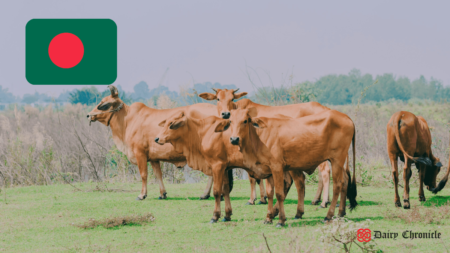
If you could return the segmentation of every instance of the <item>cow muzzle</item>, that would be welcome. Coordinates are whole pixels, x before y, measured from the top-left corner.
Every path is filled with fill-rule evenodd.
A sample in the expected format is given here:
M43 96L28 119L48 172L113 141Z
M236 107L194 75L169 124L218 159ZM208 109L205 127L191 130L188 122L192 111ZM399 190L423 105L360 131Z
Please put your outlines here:
M221 115L223 119L229 119L230 117L230 112L222 112Z
M161 145L165 144L165 141L164 140L159 138L160 137L156 137L154 140L157 144Z
M235 145L239 145L239 139L240 141L239 137L230 137L230 140L231 144Z
M91 123L96 121L95 115L92 115L88 114L87 117L89 121L89 126L91 126Z

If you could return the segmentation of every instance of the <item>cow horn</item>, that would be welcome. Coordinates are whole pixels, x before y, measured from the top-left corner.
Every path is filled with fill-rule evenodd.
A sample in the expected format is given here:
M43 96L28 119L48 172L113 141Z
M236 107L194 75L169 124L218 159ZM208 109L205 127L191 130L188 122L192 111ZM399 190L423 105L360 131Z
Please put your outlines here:
M111 96L114 97L118 95L118 91L116 87L112 85L109 85L108 88L109 88L111 92Z
M237 92L240 88L235 89L233 90L233 94Z
M217 93L219 92L214 88L211 89L213 90Z

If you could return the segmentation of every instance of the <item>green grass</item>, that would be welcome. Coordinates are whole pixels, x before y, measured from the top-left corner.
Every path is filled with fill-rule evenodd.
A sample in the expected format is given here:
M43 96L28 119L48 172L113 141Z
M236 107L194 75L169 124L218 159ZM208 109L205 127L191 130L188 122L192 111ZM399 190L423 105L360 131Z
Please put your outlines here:
M289 227L278 229L273 225L263 225L267 205L246 206L250 191L248 181L237 181L232 194L233 215L231 222L226 223L208 224L212 216L214 203L213 199L202 201L197 200L206 184L186 184L166 185L169 199L165 200L158 200L158 185L149 185L149 197L143 201L135 201L140 189L140 183L130 184L108 184L108 188L122 189L126 192L80 192L68 185L37 186L10 188L6 189L6 204L4 188L0 195L0 252L178 252L242 252L267 251L264 239L263 232L273 252L283 252L298 247L302 250L321 251L325 245L319 241L320 234L318 230L327 211L309 205L317 186L307 185L304 220L292 220L295 214L297 201L295 191L290 191L286 204L287 223ZM389 214L408 214L413 211L394 208L392 188L358 187L359 208L351 213L347 211L347 218L354 221L373 220L370 229L401 233L405 230L412 230L416 232L425 232L437 230L442 233L442 240L421 239L411 240L401 238L376 240L378 247L385 252L446 252L445 244L450 250L450 216L428 225L419 218L410 224L400 218L389 218ZM130 225L108 229L101 227L90 229L82 229L71 224L85 224L90 218L101 219L122 216L150 213L157 219L145 225ZM426 191L427 205L421 206L417 197L418 188L411 188L411 205L427 211L427 215L438 215L450 199L448 186L437 197ZM84 190L90 190L96 188L94 183L83 183L76 186ZM328 248L327 252L336 252L338 248Z

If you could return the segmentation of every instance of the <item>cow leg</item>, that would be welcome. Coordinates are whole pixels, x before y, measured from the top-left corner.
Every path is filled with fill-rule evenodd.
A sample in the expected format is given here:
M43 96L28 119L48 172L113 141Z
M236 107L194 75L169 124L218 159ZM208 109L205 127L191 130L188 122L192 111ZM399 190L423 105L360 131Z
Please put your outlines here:
M334 159L330 162L332 167L331 169L333 178L333 196L326 218L325 216L325 221L330 221L334 215L335 209L340 192L341 193L343 185L343 165L345 161L345 159L341 161ZM340 205L340 209L341 207L343 205Z
M215 200L215 206L212 219L211 218L211 223L213 223L217 222L221 215L221 209L220 205L223 186L223 180L225 172L225 167L221 165L216 165L212 168L213 172L213 182L214 180L213 189L213 193Z
M297 212L295 216L295 219L301 219L303 214L304 214L304 207L305 187L305 177L303 172L299 171L291 171L288 173L290 173L296 186L298 197Z
M267 204L267 194L265 190L263 179L262 178L259 185L260 189L260 200L258 204Z
M402 206L400 200L400 198L398 192L398 169L398 158L396 154L389 154L391 165L393 181L394 182L395 196L394 202L396 207L400 207Z
M324 162L323 170L321 172L322 177L323 193L323 200L320 206L318 207L322 208L326 208L329 203L330 205L329 198L329 194L330 176L330 168L327 160L326 162Z
M425 194L424 196L423 183L425 178L426 170L427 169L425 165L421 164L416 164L419 170L419 178L420 182L419 187L419 201L423 202L426 201Z
M406 209L410 209L409 194L410 191L409 182L411 170L411 163L408 158L405 158L405 163L403 169L404 188L404 204L403 208Z
M293 180L291 175L290 172L285 172L283 173L284 177L284 198L286 198L289 191L293 183ZM276 217L279 213L279 202L277 202L274 207L274 217Z
M266 219L264 222L264 224L272 224L272 219L275 217L274 212L273 204L274 190L274 185L273 178L272 176L266 179L266 190L268 198L268 210Z
M208 182L204 192L200 197L200 201L201 200L209 199L210 197L210 193L212 188L213 182L213 178L212 176L208 176Z
M135 154L136 159L139 170L141 176L142 182L142 186L140 195L135 199L137 200L144 200L147 196L147 185L148 173L147 160L147 156L143 154L139 153L137 154Z
M223 194L225 202L225 216L223 220L224 222L229 221L231 221L232 210L230 198L230 193L229 180L227 174L227 172L225 172L223 179Z
M283 170L281 165L272 165L271 168L272 170L272 174L274 182L275 190L277 201L277 203L279 207L279 222L276 227L281 227L285 225L286 218L284 208L285 191L284 176Z
M162 173L159 161L155 162L150 161L151 165L156 178L159 185L160 191L160 195L159 199L166 199L167 197L167 193L164 186L163 182Z
M248 205L254 205L256 200L256 179L249 177L250 184L251 188L251 193L250 200L245 204Z
M322 175L319 170L318 178L319 176L318 188L316 192L316 194L314 198L311 202L311 205L318 205L320 203L323 187L323 180Z
M338 216L340 217L344 217L346 214L346 210L345 212L346 206L347 193L348 187L348 183L350 179L349 175L346 170L342 167L342 181L341 196L340 200Z

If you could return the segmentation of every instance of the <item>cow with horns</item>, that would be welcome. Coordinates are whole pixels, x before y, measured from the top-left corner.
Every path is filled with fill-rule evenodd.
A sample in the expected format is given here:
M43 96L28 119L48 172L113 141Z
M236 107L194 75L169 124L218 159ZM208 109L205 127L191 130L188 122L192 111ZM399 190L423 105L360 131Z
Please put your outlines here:
M224 119L230 119L231 111L235 109L244 109L255 108L257 118L258 117L283 117L298 118L315 114L330 110L328 107L324 106L317 102L310 102L279 106L268 106L256 103L248 99L239 99L247 95L247 92L242 92L238 93L239 89L218 89L212 88L215 94L206 92L199 94L199 97L209 101L213 100L217 100L217 109L218 115ZM319 186L315 197L311 204L318 205L320 202L322 192L324 193L324 197L320 207L325 208L329 204L328 189L329 189L330 165L325 162L319 166ZM256 196L256 193L254 193L255 185L258 180L252 179L250 178L252 192L251 196ZM263 184L260 184L261 192L264 191ZM250 198L249 203L254 203L254 199ZM261 193L261 199L263 199L263 194Z
M189 115L192 109L203 116L216 115L216 106L205 103L171 109L167 109L161 110L150 108L142 103L134 103L128 107L119 97L119 92L115 86L111 85L109 87L111 95L103 98L100 102L87 116L90 123L97 121L111 128L114 142L118 149L127 156L130 162L137 165L142 179L142 188L137 200L144 200L147 196L147 181L148 173L147 162L150 162L160 188L160 195L159 199L166 199L167 195L162 178L162 174L160 166L160 161L169 162L180 168L185 166L186 162L186 158L181 154L176 152L172 146L168 145L163 146L155 144L154 139L159 130L158 123L167 117L167 115L181 111L185 112Z

